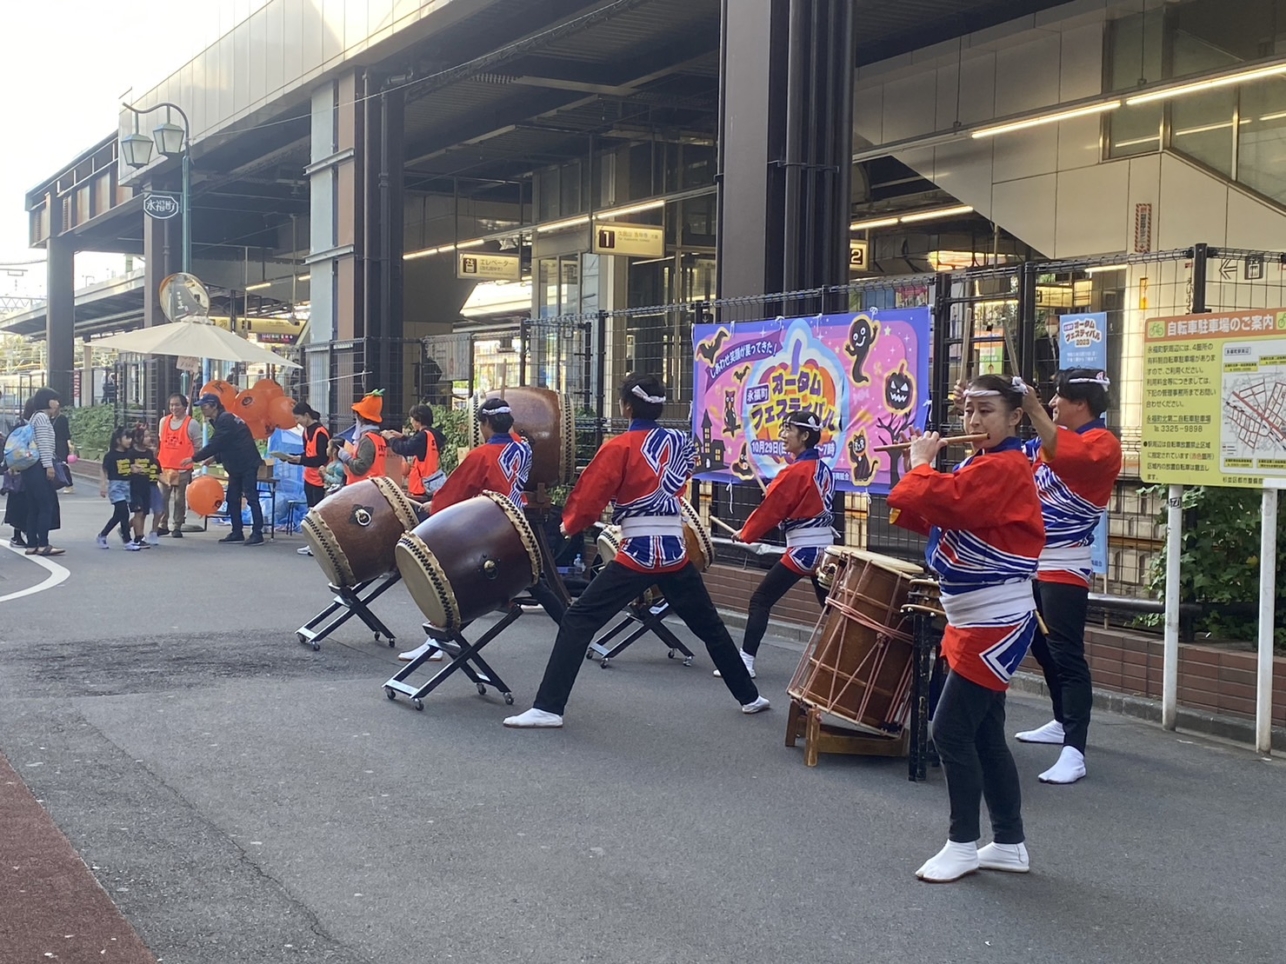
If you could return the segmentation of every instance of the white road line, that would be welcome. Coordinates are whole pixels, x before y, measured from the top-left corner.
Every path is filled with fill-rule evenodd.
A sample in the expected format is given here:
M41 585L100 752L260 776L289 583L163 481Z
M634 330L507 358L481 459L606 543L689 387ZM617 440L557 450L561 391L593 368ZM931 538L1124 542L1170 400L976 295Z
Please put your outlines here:
M0 603L17 599L56 587L68 579L71 574L69 570L45 557L36 555L26 556L24 548L14 547L6 541L2 544L11 551L29 561L33 562L47 571L50 575L39 584L20 591L0 596Z

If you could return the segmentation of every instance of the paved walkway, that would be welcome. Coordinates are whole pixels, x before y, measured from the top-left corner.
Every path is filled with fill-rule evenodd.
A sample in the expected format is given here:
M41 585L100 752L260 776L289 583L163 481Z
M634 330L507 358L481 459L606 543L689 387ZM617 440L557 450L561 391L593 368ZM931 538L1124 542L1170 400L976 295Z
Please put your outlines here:
M77 496L64 502L66 583L0 605L0 748L158 960L188 964L427 961L638 962L1121 962L1282 962L1286 938L1285 823L1286 765L1243 750L1103 713L1091 729L1090 778L1071 788L1038 785L1052 751L1016 744L1034 872L1025 877L982 875L948 887L918 884L912 872L945 839L946 801L940 772L923 785L906 782L904 762L833 757L808 770L800 750L783 747L785 690L798 650L771 640L760 654L760 684L775 710L744 717L700 652L692 669L666 658L662 645L644 639L606 671L586 663L561 732L507 732L499 723L512 710L456 679L428 698L423 713L385 699L380 684L396 670L394 653L351 625L317 654L295 642L294 630L327 601L317 565L296 555L297 537L260 549L213 545L217 532L138 553L94 550L90 534L107 517L102 503ZM536 614L517 623L486 654L528 706L553 639L553 623ZM419 613L400 587L376 604L381 617L415 644ZM22 558L0 551L0 593L38 581ZM1009 731L1043 723L1047 709L1032 698L1011 699ZM21 865L0 842L0 868Z

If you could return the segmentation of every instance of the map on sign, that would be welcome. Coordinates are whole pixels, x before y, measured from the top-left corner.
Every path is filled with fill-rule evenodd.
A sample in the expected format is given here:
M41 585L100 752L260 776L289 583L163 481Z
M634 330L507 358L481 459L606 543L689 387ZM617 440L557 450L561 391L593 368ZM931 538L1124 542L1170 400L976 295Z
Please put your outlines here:
M1281 343L1277 341L1237 341L1223 345L1223 366L1221 391L1222 417L1220 448L1221 471L1231 473L1252 469L1271 475L1286 474L1286 355L1281 354Z

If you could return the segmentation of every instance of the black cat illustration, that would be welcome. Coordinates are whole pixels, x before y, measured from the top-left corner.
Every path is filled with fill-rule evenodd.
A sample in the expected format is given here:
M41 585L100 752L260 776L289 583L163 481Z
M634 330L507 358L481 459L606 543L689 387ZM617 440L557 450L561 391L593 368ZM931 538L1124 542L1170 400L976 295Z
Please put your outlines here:
M725 390L725 402L723 434L729 436L735 435L742 427L737 417L736 408L736 390Z
M851 469L851 479L854 485L868 485L878 469L879 462L878 458L873 461L867 456L868 444L866 432L861 431L850 439L848 447Z

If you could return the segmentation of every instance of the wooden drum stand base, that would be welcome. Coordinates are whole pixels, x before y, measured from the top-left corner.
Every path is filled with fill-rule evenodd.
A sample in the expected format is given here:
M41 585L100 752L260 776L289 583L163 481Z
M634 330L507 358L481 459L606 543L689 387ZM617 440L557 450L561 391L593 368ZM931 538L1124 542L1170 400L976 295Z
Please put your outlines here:
M810 767L817 767L819 753L890 757L907 756L909 746L908 731L904 730L900 735L883 736L821 722L822 711L792 698L788 711L785 746L794 747L801 736L805 740L805 764Z

